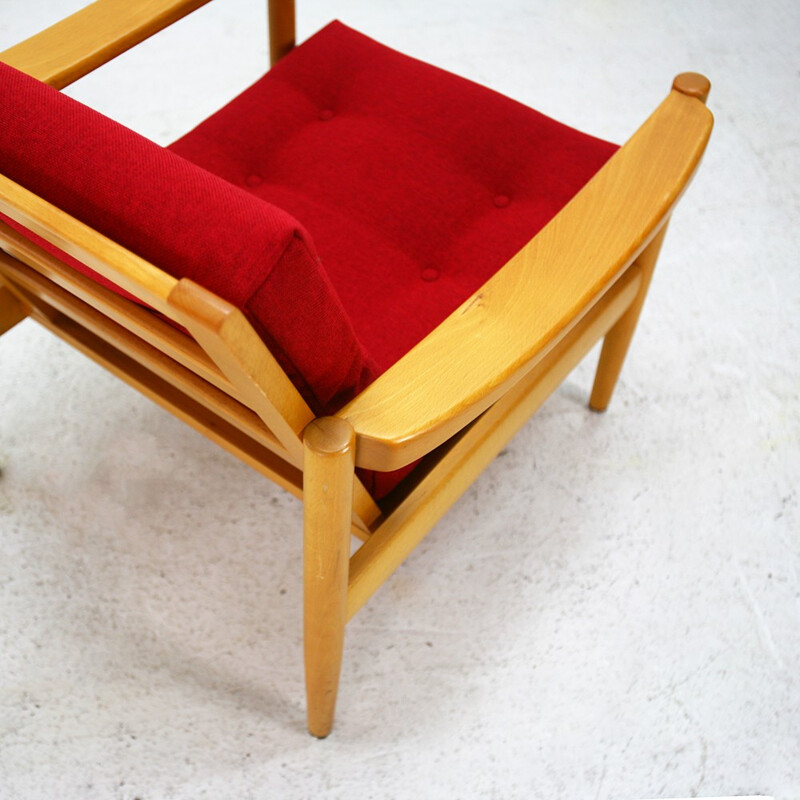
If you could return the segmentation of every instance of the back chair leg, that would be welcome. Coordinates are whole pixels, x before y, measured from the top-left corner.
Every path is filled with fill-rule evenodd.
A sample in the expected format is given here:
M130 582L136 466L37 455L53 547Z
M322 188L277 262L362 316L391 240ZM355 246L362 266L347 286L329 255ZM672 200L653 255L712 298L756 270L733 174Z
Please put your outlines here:
M349 423L340 419L330 417L313 420L304 430L304 646L309 733L323 739L332 729L342 658L346 615L355 455L355 434Z
M619 376L645 300L652 276L666 232L666 223L638 257L637 262L642 267L642 283L638 294L628 309L605 335L589 403L590 408L596 411L605 411L610 401Z
M27 306L13 294L9 288L3 284L0 279L0 335L9 330L22 320L28 316L29 310Z

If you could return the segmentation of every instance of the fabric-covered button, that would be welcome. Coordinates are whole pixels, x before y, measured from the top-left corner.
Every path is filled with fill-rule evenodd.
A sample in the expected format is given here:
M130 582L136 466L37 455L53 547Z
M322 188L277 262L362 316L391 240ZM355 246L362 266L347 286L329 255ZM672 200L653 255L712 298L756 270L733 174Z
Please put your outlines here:
M255 187L260 185L263 183L263 179L260 175L256 174L250 174L245 179L245 184L250 187Z
M503 208L507 207L510 203L510 199L507 195L499 194L494 197L493 204L498 208Z
M423 280L427 282L431 282L437 280L440 273L438 269L431 267L421 269L420 276Z
M334 114L333 110L329 109L324 109L319 112L319 120L327 121L333 118Z

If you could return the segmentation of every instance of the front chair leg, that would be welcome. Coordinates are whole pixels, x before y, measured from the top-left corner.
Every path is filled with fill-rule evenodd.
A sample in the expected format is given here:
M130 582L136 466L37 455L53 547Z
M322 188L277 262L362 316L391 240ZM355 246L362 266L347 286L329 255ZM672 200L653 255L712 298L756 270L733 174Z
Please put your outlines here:
M332 417L323 417L313 421L304 429L304 473L303 482L304 504L304 639L306 684L309 733L323 739L332 729L342 658L346 617L355 455L355 433L347 421Z
M643 306L666 231L666 223L639 256L636 262L641 268L642 281L638 294L628 309L605 335L589 403L591 409L598 411L606 410L617 382Z

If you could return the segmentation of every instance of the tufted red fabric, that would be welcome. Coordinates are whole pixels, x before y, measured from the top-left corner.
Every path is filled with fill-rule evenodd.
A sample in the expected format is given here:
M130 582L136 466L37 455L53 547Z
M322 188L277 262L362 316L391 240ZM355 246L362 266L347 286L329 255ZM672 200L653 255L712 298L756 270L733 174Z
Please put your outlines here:
M335 21L285 57L261 80L172 146L171 150L291 213L307 227L361 342L382 372L408 351L515 254L578 190L616 150L615 146L575 131L488 89L392 50Z
M0 171L178 278L188 276L242 308L317 414L333 412L399 359L504 264L575 194L617 148L564 126L490 90L397 53L335 21L291 53L256 84L166 150L84 106L1 64ZM383 496L408 472L363 476L377 498ZM88 275L92 271L65 257Z

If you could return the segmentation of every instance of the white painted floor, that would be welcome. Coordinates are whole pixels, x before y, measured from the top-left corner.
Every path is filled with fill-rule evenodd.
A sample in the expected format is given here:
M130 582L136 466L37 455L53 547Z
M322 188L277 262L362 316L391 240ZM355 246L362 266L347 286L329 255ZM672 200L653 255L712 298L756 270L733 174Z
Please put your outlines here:
M674 74L690 68L710 75L717 127L700 174L676 213L637 338L610 412L594 416L585 405L594 363L583 363L349 627L337 728L320 742L305 734L301 663L300 504L28 321L0 341L0 798L119 799L177 798L652 798L735 795L800 798L800 304L798 52L800 4L773 0L555 2L345 2L336 10L340 19L397 48L490 85L568 123L622 142L666 94ZM259 76L265 64L264 0L221 0L69 89L69 93L165 144ZM79 7L81 0L0 0L0 47L7 46ZM303 39L334 16L328 2L300 0L299 31Z

